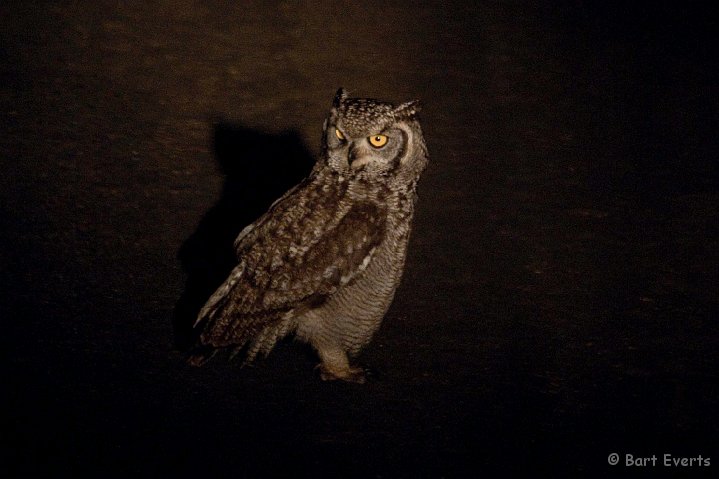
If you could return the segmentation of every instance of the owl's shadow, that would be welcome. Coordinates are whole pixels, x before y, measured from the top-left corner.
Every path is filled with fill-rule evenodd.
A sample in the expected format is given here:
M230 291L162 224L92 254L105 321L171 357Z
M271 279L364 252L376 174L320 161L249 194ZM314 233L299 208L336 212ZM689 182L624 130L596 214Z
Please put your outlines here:
M210 296L225 279L238 261L233 248L234 240L243 228L261 216L275 200L307 176L315 162L298 133L291 131L278 134L270 134L225 121L215 121L214 126L213 146L216 160L225 179L221 195L217 203L211 207L201 220L195 232L184 241L178 253L178 258L187 276L185 290L174 307L173 324L175 348L186 350L194 345L197 339L192 327L199 311Z

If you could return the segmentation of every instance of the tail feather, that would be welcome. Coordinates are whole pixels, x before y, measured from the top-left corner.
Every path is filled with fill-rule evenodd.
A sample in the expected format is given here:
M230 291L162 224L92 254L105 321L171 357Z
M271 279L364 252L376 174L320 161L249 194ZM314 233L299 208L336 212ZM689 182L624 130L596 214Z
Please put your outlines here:
M223 285L219 287L206 303L199 313L194 327L196 331L200 332L198 346L188 361L192 364L201 365L212 357L217 349L234 348L233 356L245 351L245 363L251 363L258 353L269 354L278 340L290 333L296 316L294 309L281 307L277 309L266 309L256 306L262 302L263 296L254 289L240 291L235 288L245 268L243 261L235 269Z
M266 357L275 346L277 342L292 332L292 320L288 318L284 318L261 327L257 322L238 322L234 324L219 338L204 333L200 335L199 344L192 352L188 362L193 365L198 366L202 365L214 356L218 350L228 348L233 350L230 356L230 360L239 355L244 355L243 365L252 363L259 353Z
M216 316L217 312L223 309L231 295L230 294L231 291L242 276L245 268L244 263L240 263L233 271L226 281L215 291L202 308L199 313L193 327L197 327L201 323L206 320Z
M267 326L251 340L250 346L246 354L246 363L251 363L259 353L266 357L272 350L279 341L290 333L291 323L290 319L284 319L277 323Z

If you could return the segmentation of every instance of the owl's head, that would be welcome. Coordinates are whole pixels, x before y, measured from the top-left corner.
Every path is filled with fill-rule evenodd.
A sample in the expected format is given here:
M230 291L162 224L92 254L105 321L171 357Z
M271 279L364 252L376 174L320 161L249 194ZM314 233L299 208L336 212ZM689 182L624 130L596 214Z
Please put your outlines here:
M415 101L403 103L398 106L373 99L349 98L345 90L340 88L335 96L329 117L325 121L323 131L323 155L327 165L334 170L351 178L394 177L408 181L415 180L427 164L427 152L417 115L420 109L419 103Z

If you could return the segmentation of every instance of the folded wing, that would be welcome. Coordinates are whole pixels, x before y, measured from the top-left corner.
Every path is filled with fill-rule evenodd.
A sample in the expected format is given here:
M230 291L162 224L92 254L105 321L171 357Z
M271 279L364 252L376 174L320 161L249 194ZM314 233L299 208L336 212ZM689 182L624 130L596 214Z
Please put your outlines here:
M287 333L293 319L303 311L320 306L341 287L352 282L371 262L375 251L384 236L386 211L373 203L356 203L343 213L335 214L329 221L312 208L300 208L279 204L241 234L236 243L240 263L213 295L201 311L196 324L202 325L201 344L217 348L231 346L242 347L250 343L250 355L254 356L257 350L270 350L276 341ZM273 221L272 215L290 217L293 221Z

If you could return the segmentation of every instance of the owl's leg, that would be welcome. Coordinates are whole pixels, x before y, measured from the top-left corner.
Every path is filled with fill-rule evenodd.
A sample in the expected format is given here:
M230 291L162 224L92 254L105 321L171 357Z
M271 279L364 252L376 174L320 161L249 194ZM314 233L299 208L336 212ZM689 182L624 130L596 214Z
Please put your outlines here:
M366 381L365 373L364 369L356 367L350 367L348 357L346 352L340 348L336 347L316 347L321 362L318 366L321 379L325 381L340 380L362 384Z

